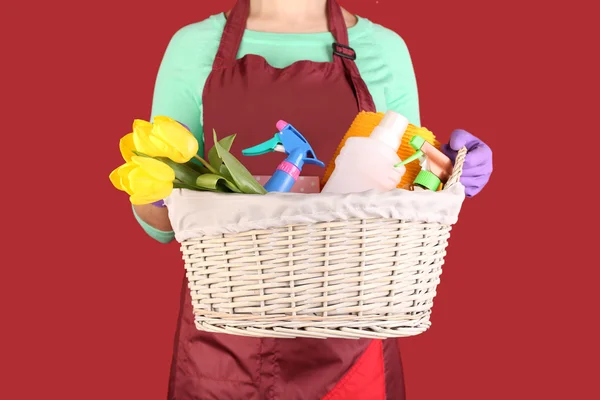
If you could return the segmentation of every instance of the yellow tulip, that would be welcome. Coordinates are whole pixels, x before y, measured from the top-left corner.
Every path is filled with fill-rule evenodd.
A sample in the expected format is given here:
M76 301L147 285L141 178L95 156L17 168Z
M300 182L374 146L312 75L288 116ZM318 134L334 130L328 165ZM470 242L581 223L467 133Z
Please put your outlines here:
M129 133L120 139L119 146L121 154L123 158L126 162L131 162L131 157L134 156L133 150L135 150L135 147L133 137L133 133Z
M156 116L154 119L152 134L173 150L177 155L177 159L170 158L174 161L180 163L184 163L188 161L197 154L199 147L198 142L191 132L180 123L171 118L163 116Z
M169 157L168 149L165 149L160 143L156 143L156 138L152 138L152 124L143 120L136 119L133 123L133 136L132 134L135 149L144 154L153 157Z
M123 165L111 172L110 179L114 186L118 189L127 192L130 196L130 202L135 205L149 204L167 197L172 193L175 176L174 171L167 165L160 161L148 157L132 156L131 161Z
M112 171L110 175L110 179L114 186L118 189L126 192L130 195L132 195L129 180L129 173L138 166L132 162L124 164Z
M178 122L168 117L158 116L154 118L154 124L141 120L135 120L133 126L133 142L136 150L144 154L154 157L166 157L177 163L184 163L188 161L197 154L199 146L197 141L191 132Z

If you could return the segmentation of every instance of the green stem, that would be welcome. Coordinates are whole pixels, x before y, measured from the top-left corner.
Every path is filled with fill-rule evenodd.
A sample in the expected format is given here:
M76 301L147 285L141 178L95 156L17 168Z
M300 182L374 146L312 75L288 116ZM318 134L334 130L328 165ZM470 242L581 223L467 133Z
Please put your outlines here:
M211 173L219 175L219 172L212 167L208 162L198 155L196 154L194 157L201 162L204 166L204 167L208 169Z

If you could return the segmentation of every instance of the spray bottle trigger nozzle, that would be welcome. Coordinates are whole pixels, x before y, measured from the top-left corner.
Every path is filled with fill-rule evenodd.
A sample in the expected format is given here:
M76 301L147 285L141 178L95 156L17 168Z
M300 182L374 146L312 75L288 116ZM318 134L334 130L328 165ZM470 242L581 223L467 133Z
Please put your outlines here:
M277 151L286 152L281 142L280 136L278 132L273 138L255 146L242 150L242 154L245 156L254 156L266 154L270 152Z

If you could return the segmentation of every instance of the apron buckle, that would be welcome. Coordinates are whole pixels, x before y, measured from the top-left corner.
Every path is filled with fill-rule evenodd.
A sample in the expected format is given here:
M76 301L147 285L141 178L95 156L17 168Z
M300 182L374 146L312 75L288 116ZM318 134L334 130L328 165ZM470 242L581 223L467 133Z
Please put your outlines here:
M356 54L355 50L348 46L335 42L332 45L333 50L333 54L345 58L347 58L351 60L356 60Z

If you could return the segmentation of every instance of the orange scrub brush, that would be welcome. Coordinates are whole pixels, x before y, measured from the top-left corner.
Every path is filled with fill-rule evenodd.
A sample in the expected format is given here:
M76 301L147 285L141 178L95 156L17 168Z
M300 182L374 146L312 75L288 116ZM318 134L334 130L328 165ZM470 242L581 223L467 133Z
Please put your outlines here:
M349 129L343 138L326 168L321 187L323 187L329 178L335 167L335 161L346 141L350 137L368 137L376 126L380 123L385 114L381 112L376 113L372 112L361 111L354 119ZM410 123L402 138L400 147L397 154L402 161L414 154L414 150L409 143L411 138L416 135L420 136L439 150L441 146L432 132L425 128L418 128ZM405 165L406 171L398 187L400 188L413 182L421 168L417 159L412 162Z

